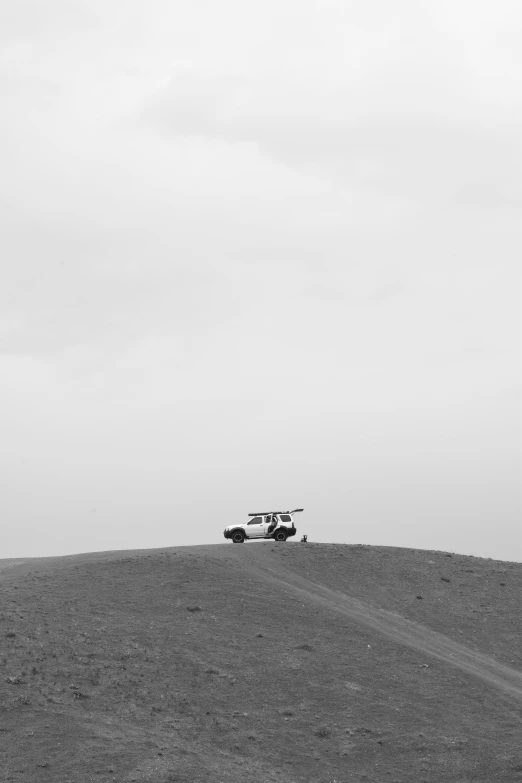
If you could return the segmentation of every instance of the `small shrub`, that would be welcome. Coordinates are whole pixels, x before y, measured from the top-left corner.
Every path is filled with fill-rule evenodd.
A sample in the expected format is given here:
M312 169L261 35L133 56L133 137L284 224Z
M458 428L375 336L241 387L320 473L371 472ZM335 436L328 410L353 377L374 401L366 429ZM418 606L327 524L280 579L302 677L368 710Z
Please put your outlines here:
M317 737L324 738L328 737L331 733L329 727L323 724L324 725L319 726L314 732Z

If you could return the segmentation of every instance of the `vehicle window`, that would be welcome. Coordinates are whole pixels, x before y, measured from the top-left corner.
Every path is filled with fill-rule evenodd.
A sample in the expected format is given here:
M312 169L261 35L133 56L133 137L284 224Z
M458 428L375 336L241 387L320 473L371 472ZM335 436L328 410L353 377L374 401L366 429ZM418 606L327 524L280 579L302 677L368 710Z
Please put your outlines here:
M254 518L248 522L248 525L259 524L261 524L262 520L262 518L260 517L256 517Z
M281 521L286 523L291 522L291 516L289 515L284 514L279 516Z

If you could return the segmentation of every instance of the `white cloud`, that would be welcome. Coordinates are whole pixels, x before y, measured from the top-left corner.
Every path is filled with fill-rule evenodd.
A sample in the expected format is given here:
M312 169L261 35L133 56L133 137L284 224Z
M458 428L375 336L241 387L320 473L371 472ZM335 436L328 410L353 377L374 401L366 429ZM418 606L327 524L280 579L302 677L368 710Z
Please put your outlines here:
M312 512L347 501L346 472L357 512L378 540L384 518L393 517L391 540L402 544L429 496L431 518L448 513L446 491L461 519L462 542L479 516L485 550L493 547L486 516L501 497L508 528L515 518L516 482L513 475L519 346L520 170L520 8L513 3L310 2L223 3L95 0L79 5L47 1L0 6L0 229L2 236L0 303L0 426L11 454L35 455L31 471L7 457L3 474L14 488L5 501L14 520L38 529L42 505L54 520L49 529L67 540L61 548L104 548L104 525L111 542L123 535L113 510L133 520L127 541L148 544L138 531L152 492L157 499L158 526L149 543L160 540L174 506L194 521L223 501L241 513L251 500L289 502L284 493L305 494ZM100 523L89 542L66 522L77 512L78 524L92 524L88 497L96 499ZM430 529L411 542L451 547L451 534ZM422 488L406 516L408 476L417 470ZM473 488L491 479L493 454L497 455L491 499ZM465 458L450 464L438 432ZM387 487L385 501L374 491L370 510L364 510L369 485ZM463 463L477 453L473 472ZM85 500L75 511L75 492ZM393 470L394 453L403 455Z

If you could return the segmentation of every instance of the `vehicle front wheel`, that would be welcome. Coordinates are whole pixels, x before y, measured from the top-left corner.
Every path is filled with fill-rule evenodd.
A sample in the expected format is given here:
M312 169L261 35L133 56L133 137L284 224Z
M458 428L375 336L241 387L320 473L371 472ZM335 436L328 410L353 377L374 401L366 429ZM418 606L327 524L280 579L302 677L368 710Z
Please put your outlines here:
M274 539L275 541L284 542L287 540L287 536L285 531L281 530L277 530L275 534Z
M235 531L233 534L232 539L233 543L243 543L245 539L245 538L244 534L240 531Z

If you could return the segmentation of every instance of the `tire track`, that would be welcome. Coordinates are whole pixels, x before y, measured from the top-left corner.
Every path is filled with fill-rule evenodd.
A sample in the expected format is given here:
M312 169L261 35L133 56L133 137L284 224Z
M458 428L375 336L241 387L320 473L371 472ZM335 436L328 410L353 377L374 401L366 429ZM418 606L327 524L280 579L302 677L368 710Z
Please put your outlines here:
M522 703L522 673L503 664L490 657L461 644L442 634L386 610L375 608L359 600L303 577L293 572L281 568L275 569L260 562L253 552L249 554L248 560L232 550L234 559L240 560L242 567L251 575L266 582L277 585L303 599L343 615L403 645L435 658L481 680L490 686Z

